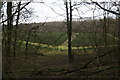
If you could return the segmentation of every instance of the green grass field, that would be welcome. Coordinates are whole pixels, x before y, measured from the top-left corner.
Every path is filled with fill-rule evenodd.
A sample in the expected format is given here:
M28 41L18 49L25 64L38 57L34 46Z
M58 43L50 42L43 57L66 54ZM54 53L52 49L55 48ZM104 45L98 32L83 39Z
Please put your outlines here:
M50 53L54 52L53 53L57 51L67 50L68 49L67 46L67 34L64 32L48 32L36 33L32 32L29 40L29 50L33 49L34 50L45 52L50 52ZM99 47L103 47L104 49L105 44L108 48L109 49L111 48L109 47L114 47L116 44L118 40L114 38L115 37L111 35L113 34L106 35L106 38L103 37L105 35L102 33L95 33L97 34L89 33L73 33L72 38L72 49L76 49L87 50L96 48L95 46ZM23 42L24 44L23 49L25 49L25 47L27 36L25 33L22 37L23 38L18 38L24 40ZM105 40L106 39L106 42Z
M43 33L38 33L34 34L36 33L31 33L31 35L29 41L32 42L45 44L54 46L58 46L65 42L67 39L67 34L64 32L41 32ZM104 37L103 33L95 33L97 34L89 33L77 33L77 34L72 41L72 46L75 47L86 46L97 45L101 46L104 45L105 40L104 40L105 38L102 37ZM110 37L111 36L106 35L106 41L107 44L114 45L117 40L114 39L114 36ZM26 40L27 39L27 35L25 33L22 37L23 40ZM74 32L73 34L75 34Z

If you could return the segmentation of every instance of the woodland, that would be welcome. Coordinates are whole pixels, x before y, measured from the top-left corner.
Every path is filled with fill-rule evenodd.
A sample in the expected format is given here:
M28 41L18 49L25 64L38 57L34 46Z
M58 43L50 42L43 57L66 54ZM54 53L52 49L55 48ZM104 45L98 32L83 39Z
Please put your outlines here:
M104 79L108 80L110 79L115 80L119 80L119 67L120 40L120 1L115 1L117 2L112 1L106 2L97 2L90 0L90 2L89 2L82 0L79 2L73 2L70 0L64 0L63 3L64 3L65 15L65 20L61 21L48 21L36 23L37 22L31 23L20 23L20 20L24 19L28 19L32 16L32 11L28 9L27 9L26 5L27 6L33 2L23 1L17 1L7 2L3 1L1 6L7 5L6 6L6 8L2 7L1 12L1 17L2 33L2 78L4 79L15 78L13 79L20 78L69 78L73 79L75 78L97 80L100 78L101 80ZM77 19L74 18L73 11L75 8L80 14L79 7L82 5L91 5L95 6L94 8L90 9L93 13L91 16L91 19L85 19L79 15ZM101 16L103 17L98 18L94 15L94 12L99 9L102 10L103 14ZM40 5L46 3L39 1ZM6 13L4 13L4 9L6 9Z

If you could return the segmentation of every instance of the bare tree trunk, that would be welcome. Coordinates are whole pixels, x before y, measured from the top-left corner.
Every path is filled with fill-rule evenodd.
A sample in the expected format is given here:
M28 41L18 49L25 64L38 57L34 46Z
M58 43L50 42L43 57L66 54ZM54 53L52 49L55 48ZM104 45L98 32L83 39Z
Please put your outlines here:
M119 38L118 43L119 47L120 47L120 15L118 15L118 40ZM117 51L118 57L118 66L120 63L120 50L118 47L118 53ZM120 72L120 67L118 67L118 75L120 75L120 73L119 70ZM119 7L119 14L120 12L120 6ZM120 1L119 0L119 5L120 5Z
M12 2L8 2L7 5L7 18L9 18L7 21L7 40L6 51L8 52L6 52L9 57L10 57L11 53L10 55L11 49L11 40L12 28L13 22L12 24L13 20L13 17L11 17L12 15Z
M5 38L6 36L5 44L6 44L4 49L2 50L6 51L2 53L4 53L3 56L3 63L4 61L3 68L3 75L8 71L10 71L11 67L11 37L12 31L12 27L13 23L12 25L13 19L13 17L11 17L12 13L12 2L7 2L7 19L8 17L7 22L6 34ZM8 74L8 76L9 76L9 75Z
M68 7L68 2L66 0L66 8L67 22L67 28L68 42L68 53L69 63L72 63L73 61L72 48L71 42L72 30L72 9L71 0L69 0L69 3L70 7ZM69 8L70 10L70 17L69 14Z
M14 53L13 54L15 58L16 54L16 46L17 34L18 25L20 13L20 10L21 2L19 2L18 7L18 13L16 22L15 31L15 37L13 49L14 51L13 50Z
M70 21L69 25L70 23L69 27L68 32L69 30L68 42L69 46L68 44L69 49L68 47L69 56L69 59L70 63L73 62L73 58L72 47L71 41L72 31L72 7L71 0L70 0L69 5L70 3Z
M36 26L38 27L34 27L29 31L26 42L26 50L25 54L26 58L28 54L28 46L29 40L31 36L31 33L34 29L35 31L41 26Z
M31 35L32 29L31 29L28 34L26 42L26 45L25 56L27 59L28 51L28 43Z
M106 12L104 10L104 18L103 31L103 35L104 41L105 53L107 49L107 23L106 16ZM106 4L107 3L104 3L104 8Z

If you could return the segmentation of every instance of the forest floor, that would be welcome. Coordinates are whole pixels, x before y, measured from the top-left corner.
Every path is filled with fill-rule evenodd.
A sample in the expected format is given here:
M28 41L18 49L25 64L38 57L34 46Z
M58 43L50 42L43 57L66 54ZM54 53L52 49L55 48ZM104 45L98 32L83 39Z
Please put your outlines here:
M118 66L117 61L116 54L111 54L97 59L87 66L87 68L82 68L84 65L96 56L94 53L84 54L81 55L74 53L74 59L73 63L69 64L68 60L68 56L66 52L65 54L66 51L64 51L56 54L44 53L43 55L33 54L29 54L27 57L23 56L24 52L22 53L18 53L16 57L11 57L11 62L9 64L8 70L3 73L4 74L3 77L8 78L117 78L118 76L118 72L117 68ZM2 64L5 65L5 63Z

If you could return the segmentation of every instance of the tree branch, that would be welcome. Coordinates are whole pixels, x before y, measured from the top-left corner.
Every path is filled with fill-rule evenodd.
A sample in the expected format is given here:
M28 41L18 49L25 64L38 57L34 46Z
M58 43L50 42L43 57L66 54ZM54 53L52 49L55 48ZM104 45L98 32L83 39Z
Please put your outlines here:
M106 53L99 56L98 57L100 58L105 56L116 51L120 49L120 47L117 47L119 48L106 52ZM86 63L81 69L83 69L87 68L88 65L93 62L98 58L96 56L95 58Z
M15 11L10 17L5 20L1 22L0 23L0 24L5 22L15 15L17 13L27 6L30 2L28 2L20 9Z
M118 13L114 11L103 8L101 5L96 2L92 1L92 3L96 4L98 6L102 9L108 12L112 13L116 15L120 15L120 13Z

